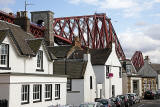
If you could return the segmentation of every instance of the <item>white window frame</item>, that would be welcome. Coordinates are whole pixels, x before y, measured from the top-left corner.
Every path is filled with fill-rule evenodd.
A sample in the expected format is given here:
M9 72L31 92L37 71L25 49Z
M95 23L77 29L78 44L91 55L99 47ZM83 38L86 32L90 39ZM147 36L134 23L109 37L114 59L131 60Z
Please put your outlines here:
M33 87L33 100L34 102L38 102L41 101L42 96L41 92L42 94L41 90L42 92L42 85L40 84L34 84Z
M29 103L29 94L30 86L28 85L22 85L21 90L21 102L22 104L27 103Z
M0 67L8 67L8 62L9 58L8 60L9 49L9 45L7 44L2 43L0 46ZM4 63L1 62L4 61ZM4 57L5 57L5 58L4 59Z
M45 100L52 100L52 84L45 84Z
M60 84L55 84L55 100L60 99Z
M37 69L43 69L43 51L41 50L40 49L37 53Z

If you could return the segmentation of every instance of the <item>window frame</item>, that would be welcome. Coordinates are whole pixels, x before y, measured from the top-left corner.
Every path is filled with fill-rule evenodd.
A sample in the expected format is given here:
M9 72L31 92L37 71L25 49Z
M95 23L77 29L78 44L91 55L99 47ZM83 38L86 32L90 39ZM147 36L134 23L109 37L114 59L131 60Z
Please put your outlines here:
M90 89L93 89L93 79L91 75L90 78Z
M119 78L122 78L122 69L123 68L119 67Z
M2 70L10 70L11 68L9 68L9 44L3 43L0 45L0 69L2 69ZM3 64L1 62L4 61L5 64ZM5 56L5 58L2 60L2 57L4 57ZM4 46L3 48L2 46ZM4 48L4 47L6 47Z
M52 100L52 84L45 84L45 101L49 101ZM48 88L48 86L49 86L49 87Z
M110 69L110 65L106 65L106 77L109 77Z
M21 104L28 104L29 103L29 99L30 95L29 96L30 92L30 85L22 85L21 88ZM26 88L28 89L25 89ZM24 99L24 100L23 101L23 99ZM26 99L26 100L25 101L25 99Z
M71 78L67 78L67 91L72 91L72 79Z
M60 98L60 84L55 84L55 100L61 99Z
M42 85L41 84L35 84L33 85L33 103L35 103L35 102L41 102L42 101ZM39 97L39 98L36 98L36 97ZM38 87L38 89L36 89ZM36 87L36 86L38 86Z
M37 62L36 67L37 67L36 71L40 71L43 72L44 71L43 68L43 51L42 50L38 50L37 55ZM40 59L39 60L39 58L40 58Z

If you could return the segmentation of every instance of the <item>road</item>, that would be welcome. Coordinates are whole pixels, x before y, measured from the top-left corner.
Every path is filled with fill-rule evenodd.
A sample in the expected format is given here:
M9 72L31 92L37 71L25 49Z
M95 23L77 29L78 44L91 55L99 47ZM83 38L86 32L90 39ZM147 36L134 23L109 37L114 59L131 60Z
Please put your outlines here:
M141 103L136 104L131 107L160 107L160 99L155 99L157 100L142 100Z

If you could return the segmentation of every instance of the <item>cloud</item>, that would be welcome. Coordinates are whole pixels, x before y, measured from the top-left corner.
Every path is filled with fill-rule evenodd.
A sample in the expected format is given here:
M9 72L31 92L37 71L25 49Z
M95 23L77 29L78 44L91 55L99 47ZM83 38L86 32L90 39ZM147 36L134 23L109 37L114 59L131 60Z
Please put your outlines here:
M160 38L158 38L159 33L160 35L160 30L157 30L160 25L147 25L149 26L145 26L142 28L137 28L136 30L128 29L125 31L119 34L117 35L119 35L119 39L121 43L123 49L127 57L127 58L131 58L135 51L143 51L141 52L145 55L143 56L147 55L151 57L151 61L155 62L155 63L159 62L160 64ZM152 29L156 29L154 31L150 30Z
M140 22L137 22L136 21L135 26L142 27L146 26L147 24L147 23L143 21L138 21Z
M2 8L1 10L7 13L9 13L13 11L9 8Z
M142 0L144 1L140 0L69 0L69 2L73 4L77 4L84 3L89 5L93 5L97 6L100 10L109 10L107 9L118 10L120 12L122 12L124 17L134 17L132 16L136 17L139 16L140 13L148 9L153 9L151 8L155 5L153 4L160 3L160 0Z

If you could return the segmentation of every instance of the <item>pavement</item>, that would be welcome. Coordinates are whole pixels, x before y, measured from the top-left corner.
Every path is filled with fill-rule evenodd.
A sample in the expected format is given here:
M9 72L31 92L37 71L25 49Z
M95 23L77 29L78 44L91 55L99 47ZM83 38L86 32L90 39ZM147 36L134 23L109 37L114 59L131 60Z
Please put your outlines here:
M141 103L134 104L132 107L160 107L160 99L155 99L157 100L142 100Z

